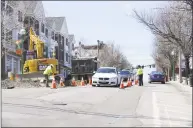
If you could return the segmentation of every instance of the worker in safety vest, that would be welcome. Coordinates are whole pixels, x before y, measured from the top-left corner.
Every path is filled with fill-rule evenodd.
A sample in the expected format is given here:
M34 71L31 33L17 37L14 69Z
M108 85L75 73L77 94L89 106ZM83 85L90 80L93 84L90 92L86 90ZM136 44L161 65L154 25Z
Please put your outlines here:
M139 64L138 68L137 73L139 81L139 86L143 86L143 70L141 66Z
M43 73L44 77L45 75L46 83L46 87L49 87L49 76L53 74L53 70L54 68L53 64L52 64L48 66Z

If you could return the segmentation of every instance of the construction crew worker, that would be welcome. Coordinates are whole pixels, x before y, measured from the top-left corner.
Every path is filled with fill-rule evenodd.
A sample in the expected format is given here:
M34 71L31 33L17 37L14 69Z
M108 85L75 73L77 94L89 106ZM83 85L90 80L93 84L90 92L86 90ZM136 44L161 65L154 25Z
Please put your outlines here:
M48 66L43 73L43 74L45 77L46 83L46 87L49 87L49 76L53 74L53 70L54 68L53 64L52 64Z
M139 86L143 86L143 70L141 66L139 64L138 68L137 73L139 81Z

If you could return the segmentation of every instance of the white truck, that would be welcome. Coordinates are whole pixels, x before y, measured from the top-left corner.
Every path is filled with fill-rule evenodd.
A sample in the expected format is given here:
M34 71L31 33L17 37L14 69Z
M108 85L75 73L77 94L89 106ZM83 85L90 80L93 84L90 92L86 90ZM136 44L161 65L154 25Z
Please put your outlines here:
M103 86L119 86L121 82L121 78L118 71L117 72L117 68L113 67L101 67L95 72L93 73L95 73L92 77L92 86L98 86L96 87Z

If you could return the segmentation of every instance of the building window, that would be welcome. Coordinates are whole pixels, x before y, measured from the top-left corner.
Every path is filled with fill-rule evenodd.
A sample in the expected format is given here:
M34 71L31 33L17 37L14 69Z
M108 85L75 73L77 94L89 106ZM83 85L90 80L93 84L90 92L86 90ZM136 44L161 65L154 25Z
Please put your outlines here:
M61 43L61 35L59 34L58 33L59 43Z
M46 37L48 37L48 29L46 27L45 32Z
M7 56L6 67L7 68L7 72L11 72L12 70L12 57L11 56Z
M39 21L37 19L35 22L35 29L36 35L39 35Z
M22 14L23 15L21 11L18 11L18 21L20 22L24 21L23 20Z
M66 60L68 63L68 53L66 53Z
M62 35L62 43L64 46L64 37Z
M12 39L12 31L7 31L6 36L6 41L11 41Z
M66 46L68 46L68 39L66 37Z
M72 50L75 50L74 45L73 43L72 46Z
M3 0L1 0L1 11L4 11L5 9L5 1Z
M55 40L54 35L55 35L53 31L52 30L52 34L51 35L53 40Z
M41 25L41 32L44 33L44 28L45 30L43 22Z
M58 34L55 34L55 41L58 41Z
M8 5L7 4L6 11L6 15L7 15L11 16L13 13L13 8Z

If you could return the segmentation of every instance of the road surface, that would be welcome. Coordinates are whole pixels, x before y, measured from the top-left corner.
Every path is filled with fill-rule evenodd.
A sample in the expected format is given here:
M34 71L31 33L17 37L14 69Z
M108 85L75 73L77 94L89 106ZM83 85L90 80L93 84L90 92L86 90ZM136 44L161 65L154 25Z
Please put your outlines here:
M24 89L2 90L2 126L14 126L19 127L26 126L51 126L55 127L60 126L78 126L120 126L135 127L139 126L143 127L148 126L192 126L192 104L188 96L181 93L170 84L153 84L149 85L147 83L144 87L134 86L129 88L123 89L104 87L81 87L63 88L54 90L46 88L30 89Z
M187 127L192 127L192 103L191 94L185 94L176 89L175 85L168 84L161 84L157 83L153 84L148 84L146 80L144 87L134 86L123 89L108 87L93 87L89 86L81 87L73 87L53 89L45 88L18 89L2 90L2 126L12 127L10 126L21 127L43 127L71 127L88 126L92 127L107 126L119 127L123 126L128 127L156 127L154 126L163 127L172 127L176 126Z

